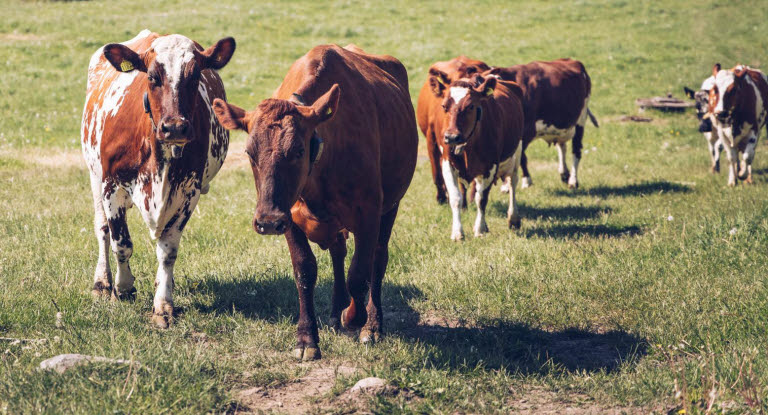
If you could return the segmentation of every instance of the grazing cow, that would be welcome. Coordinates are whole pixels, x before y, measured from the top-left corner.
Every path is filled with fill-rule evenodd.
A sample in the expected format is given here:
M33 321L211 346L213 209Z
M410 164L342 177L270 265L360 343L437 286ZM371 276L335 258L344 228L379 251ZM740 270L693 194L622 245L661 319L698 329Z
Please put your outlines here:
M713 134L712 127L712 122L710 118L707 114L709 111L709 91L714 87L715 81L715 77L711 76L702 83L701 87L697 92L684 86L684 91L687 96L695 101L696 109L696 114L699 121L699 130L703 135L708 145L711 162L711 173L717 173L720 171L720 153L723 149L723 145L717 134ZM715 65L715 71L720 71L720 63Z
M522 147L521 141L523 125L522 92L517 84L475 74L470 78L461 78L448 84L445 97L442 101L443 115L439 124L443 127L436 132L436 136L442 138L440 164L448 194L453 217L451 237L455 242L464 238L460 217L460 212L463 196L458 187L460 181L466 183L474 181L477 215L473 230L476 238L488 232L485 215L489 191L496 178L500 177L511 188L508 212L508 226L518 228L521 222L515 196L518 169ZM430 75L430 85L435 96L442 96L444 83L437 79L438 75Z
M446 202L446 190L440 166L441 152L440 153L442 137L437 136L444 129L441 124L444 119L444 112L442 108L442 103L449 85L453 81L490 69L484 62L468 58L462 55L448 61L436 62L430 67L428 77L421 89L418 99L417 108L417 122L426 139L427 151L431 164L433 181L437 189L436 200L441 204ZM436 85L431 85L431 80L437 81ZM463 188L460 193L466 193Z
M156 326L167 329L173 314L173 269L182 232L194 209L201 193L207 193L210 182L223 164L228 148L229 134L218 122L210 106L214 98L225 98L223 84L216 71L227 64L236 48L234 38L224 38L206 50L182 35L161 35L145 30L133 39L121 44L109 44L97 50L91 59L88 72L87 91L81 129L83 154L89 169L95 210L95 230L99 245L99 255L94 278L93 293L96 297L111 295L116 299L132 298L135 292L134 279L129 263L133 248L126 220L126 210L135 204L156 243L156 251L158 262L152 320ZM117 273L113 286L107 251L109 243L117 260Z
M214 111L225 128L245 130L248 134L246 151L249 156L258 195L253 227L260 234L284 234L290 251L299 298L299 315L295 356L303 361L320 358L318 330L313 301L313 295L317 274L317 264L307 239L315 242L323 249L330 249L334 273L331 325L353 329L362 328L359 337L361 342L377 341L382 333L381 287L388 260L388 244L400 202L410 183L415 169L418 141L413 109L408 90L407 74L403 65L393 57L367 54L355 46L344 48L333 45L316 46L294 63L272 98L262 101L255 110L247 112L222 100L214 100ZM354 234L355 249L346 286L344 281L345 235L347 231ZM366 308L365 301L370 286L370 296Z
M501 79L516 82L523 90L523 103L525 122L523 137L523 152L521 156L521 166L523 175L521 187L526 188L532 185L525 152L528 146L535 138L540 137L550 145L554 143L558 149L559 161L558 171L563 182L568 184L569 188L579 187L577 172L581 155L584 126L588 117L597 128L598 123L588 108L588 104L591 92L591 81L581 61L569 59L559 59L554 61L537 61L505 68L493 68L483 74L497 76ZM573 165L569 173L565 160L568 140L572 140ZM507 190L505 185L501 191Z
M768 113L768 78L761 71L740 65L730 70L721 70L718 64L713 69L714 85L709 92L709 118L712 122L713 129L723 144L729 161L729 171L728 186L736 186L737 178L748 183L752 183L752 164L761 129L766 125L766 117ZM738 152L742 152L742 164L739 169Z

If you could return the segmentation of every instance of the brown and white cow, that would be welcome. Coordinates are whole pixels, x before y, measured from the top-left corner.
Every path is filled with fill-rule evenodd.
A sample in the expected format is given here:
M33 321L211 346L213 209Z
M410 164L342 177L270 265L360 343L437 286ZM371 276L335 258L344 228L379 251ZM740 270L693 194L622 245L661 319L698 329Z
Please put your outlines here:
M702 133L707 142L711 163L711 173L719 173L720 169L720 154L723 149L723 145L716 132L713 132L713 126L711 118L708 114L709 112L709 97L710 91L715 85L715 76L713 75L704 80L700 88L695 91L684 86L684 91L687 96L695 102L696 110L696 114L699 121L699 126L698 130ZM721 68L720 64L716 63L712 73L718 73Z
M598 123L588 108L591 91L591 81L581 61L569 59L559 59L554 61L536 61L521 65L516 65L504 68L492 68L483 75L495 75L504 80L513 81L520 85L523 91L523 105L525 117L525 126L523 136L523 153L521 157L521 166L523 175L521 187L526 188L532 185L525 152L529 144L536 138L541 138L549 144L555 144L558 150L559 160L558 171L563 182L568 184L569 188L579 187L577 171L581 157L583 131L588 116L597 128ZM572 139L573 164L569 173L566 162L567 144Z
M464 238L460 217L463 194L459 188L459 182L468 183L474 181L477 216L473 229L476 238L488 232L485 213L490 188L497 178L501 178L510 188L510 199L507 218L509 227L519 228L521 221L516 201L517 172L522 150L523 113L522 106L522 92L517 84L499 80L495 77L483 77L477 74L469 78L462 78L452 82L443 90L444 83L437 79L440 74L430 76L430 84L436 97L446 93L442 101L442 112L441 129L434 132L440 139L441 153L440 164L452 211L452 227L451 238L456 241Z
M93 53L88 70L87 91L81 129L83 155L89 168L95 211L95 230L99 245L99 255L94 277L93 294L97 296L112 296L116 299L132 298L135 292L134 279L129 263L133 248L126 220L126 210L135 204L156 243L158 266L152 320L158 327L167 328L173 315L173 269L182 232L194 209L201 193L207 193L210 182L223 164L228 148L229 134L218 122L210 105L215 98L225 98L224 86L216 71L227 64L236 48L234 38L224 38L206 50L182 35L159 35L146 30L127 42L106 45ZM110 243L117 260L117 274L113 285L107 250Z
M728 186L735 186L738 178L752 184L752 164L761 129L766 125L766 117L768 113L768 78L761 71L740 65L730 70L721 70L718 64L713 69L714 85L709 92L709 117L712 122L713 129L717 134L718 139L722 141L729 163L729 171ZM739 152L742 153L742 163L739 169Z
M381 287L388 260L388 244L400 202L410 184L416 164L418 138L405 68L396 58L367 54L353 46L324 45L316 47L294 63L272 98L262 101L255 110L247 112L222 100L214 100L214 109L222 125L230 129L241 129L248 132L247 146L258 195L253 227L259 234L284 234L290 251L299 298L299 316L295 356L303 361L320 358L318 330L313 301L313 293L317 276L317 264L307 239L325 249L330 248L334 273L331 325L353 329L362 328L359 337L361 342L376 341L382 333ZM354 233L355 249L345 289L344 260L346 253L345 233ZM370 286L370 297L365 305Z
M446 189L440 165L441 154L440 149L440 143L443 139L437 135L443 130L444 111L441 105L448 89L448 85L453 81L470 76L491 69L484 62L472 59L462 55L447 61L435 62L429 69L428 77L420 91L417 104L417 121L420 128L425 137L428 156L431 164L433 181L437 189L436 198L439 204L446 202ZM461 189L462 196L466 190ZM435 85L430 84L437 81Z

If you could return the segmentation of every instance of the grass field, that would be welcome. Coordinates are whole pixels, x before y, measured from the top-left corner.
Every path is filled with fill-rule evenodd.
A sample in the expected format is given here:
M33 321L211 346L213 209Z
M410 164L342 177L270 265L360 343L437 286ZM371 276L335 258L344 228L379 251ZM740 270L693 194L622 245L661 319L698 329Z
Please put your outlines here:
M399 1L265 2L129 1L24 2L0 0L0 338L47 339L39 342L0 341L0 413L193 413L273 410L277 412L473 413L542 412L603 413L704 412L711 401L713 414L768 411L768 157L761 143L755 163L756 185L726 188L726 176L708 173L709 160L693 114L647 113L654 122L639 124L618 121L622 115L635 113L634 98L672 93L700 85L714 63L766 66L768 43L765 28L768 3L756 1L536 1L515 5L505 2ZM317 43L355 43L370 52L396 55L408 69L414 101L430 64L462 53L498 65L569 56L584 61L594 83L590 106L602 127L587 127L578 191L569 191L558 179L555 150L538 141L529 150L535 187L521 191L522 231L506 230L506 198L493 189L488 221L491 232L486 238L450 242L450 208L436 205L427 158L421 157L395 226L384 290L386 340L368 348L324 325L330 310L331 268L329 254L317 251L320 274L316 296L323 360L303 365L292 360L297 300L288 251L283 238L258 236L250 227L254 205L253 180L242 155L244 135L234 133L232 154L190 221L183 238L176 269L175 305L182 310L171 330L159 331L149 325L156 263L153 245L136 211L129 215L135 250L131 261L139 292L134 303L93 302L90 292L97 251L87 173L79 153L79 130L89 56L104 43L127 40L143 29L187 35L206 46L225 35L234 36L239 44L232 62L221 71L230 101L251 108L275 89L292 62ZM35 370L42 360L61 353L78 353L137 360L142 366L90 365L62 375ZM386 378L397 393L357 398L344 391L368 375ZM465 231L474 217L474 206L464 215Z

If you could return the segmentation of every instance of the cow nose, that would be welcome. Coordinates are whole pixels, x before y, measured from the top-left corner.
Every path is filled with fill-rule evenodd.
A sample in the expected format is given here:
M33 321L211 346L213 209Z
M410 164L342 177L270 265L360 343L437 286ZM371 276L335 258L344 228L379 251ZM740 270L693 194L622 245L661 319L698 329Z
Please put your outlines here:
M448 133L444 133L444 140L445 144L451 144L456 143L461 141L461 134Z
M255 216L253 220L253 227L256 232L263 235L279 235L285 233L287 229L287 219L283 216L278 217L274 216L262 216L264 217Z
M162 121L160 127L163 139L168 140L188 139L188 135L190 128L190 122L183 118L179 117L177 118L170 118Z

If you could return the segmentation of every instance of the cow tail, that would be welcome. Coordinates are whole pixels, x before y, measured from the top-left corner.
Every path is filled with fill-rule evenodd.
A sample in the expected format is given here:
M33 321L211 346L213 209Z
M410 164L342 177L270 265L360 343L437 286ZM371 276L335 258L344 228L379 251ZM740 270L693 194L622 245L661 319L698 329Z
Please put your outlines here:
M599 128L599 126L598 122L596 118L589 108L587 108L587 113L591 121L595 127Z

